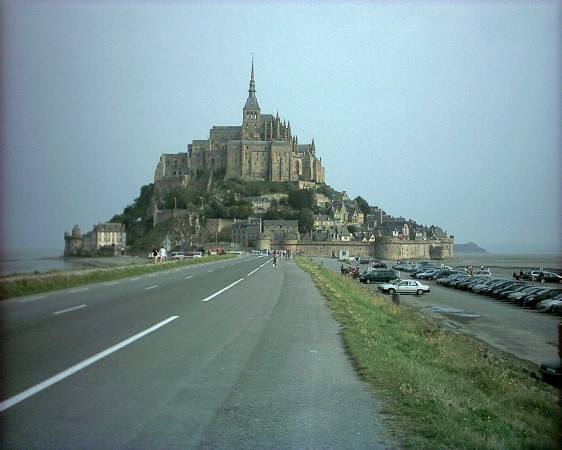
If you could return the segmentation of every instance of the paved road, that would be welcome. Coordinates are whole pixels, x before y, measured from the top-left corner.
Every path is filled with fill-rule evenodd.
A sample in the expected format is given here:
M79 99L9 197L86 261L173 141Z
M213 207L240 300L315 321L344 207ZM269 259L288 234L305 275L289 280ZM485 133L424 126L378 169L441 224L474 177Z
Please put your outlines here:
M183 268L43 295L9 300L1 303L3 368L0 380L2 388L1 416L3 448L397 448L379 413L381 406L355 374L341 344L336 323L308 275L291 262L284 261L274 270L266 257L247 257Z
M424 296L400 295L401 303L416 308L423 314L429 315L439 320L447 327L474 336L491 345L522 359L538 364L547 359L553 359L558 357L557 341L559 317L545 312L532 310L484 296L440 286L433 281L422 281L430 286L431 292ZM316 262L339 273L340 263L336 260L327 258L314 258ZM512 269L497 275L510 278ZM410 274L403 271L402 278L409 278ZM377 291L377 285L369 285L372 290Z

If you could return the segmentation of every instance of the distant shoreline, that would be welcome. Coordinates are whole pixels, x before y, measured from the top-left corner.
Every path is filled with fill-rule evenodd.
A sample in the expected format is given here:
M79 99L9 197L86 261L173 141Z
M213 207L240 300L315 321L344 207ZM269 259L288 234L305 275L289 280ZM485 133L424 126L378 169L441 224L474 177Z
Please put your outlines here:
M562 273L562 260L560 255L552 253L544 254L546 253L455 253L453 258L435 262L440 263L454 267L471 265L475 267L482 265L491 269L493 276L506 276L514 271L525 271L537 269L541 269L558 273Z

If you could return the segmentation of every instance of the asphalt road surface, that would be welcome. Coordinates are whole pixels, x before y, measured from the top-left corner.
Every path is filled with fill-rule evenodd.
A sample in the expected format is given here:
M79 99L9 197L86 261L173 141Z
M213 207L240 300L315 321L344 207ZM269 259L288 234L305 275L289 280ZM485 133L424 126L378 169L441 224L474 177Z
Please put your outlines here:
M382 405L359 379L346 356L338 334L338 325L308 275L291 262L284 261L274 270L268 257L245 257L199 265L31 297L8 300L1 303L2 330L1 413L2 448L168 448L398 448L381 413Z

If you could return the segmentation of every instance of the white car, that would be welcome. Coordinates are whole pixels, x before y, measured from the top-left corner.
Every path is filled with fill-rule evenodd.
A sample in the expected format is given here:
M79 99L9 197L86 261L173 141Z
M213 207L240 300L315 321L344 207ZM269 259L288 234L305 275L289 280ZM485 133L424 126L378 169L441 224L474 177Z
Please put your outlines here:
M173 260L182 259L186 258L185 254L182 252L172 252L169 259L175 259Z
M379 285L379 289L384 293L392 294L396 292L403 294L414 294L421 295L424 293L429 293L430 289L428 285L424 285L424 284L417 280L401 280L396 284L390 283L386 283Z

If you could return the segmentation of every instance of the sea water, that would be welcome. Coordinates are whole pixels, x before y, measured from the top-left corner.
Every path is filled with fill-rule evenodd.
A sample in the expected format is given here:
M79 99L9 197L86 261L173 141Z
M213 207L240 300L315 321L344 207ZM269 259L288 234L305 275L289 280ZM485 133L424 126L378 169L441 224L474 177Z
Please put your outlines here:
M3 250L0 256L0 274L5 275L16 273L36 273L34 272L44 273L53 270L60 270L69 269L73 267L72 263L65 260L62 256L62 250L50 249L33 250L30 249L26 250Z
M513 271L539 269L559 273L562 269L561 255L554 253L455 253L453 259L448 260L447 263L452 266L472 266L476 268L483 266L487 268L501 268L515 270Z

